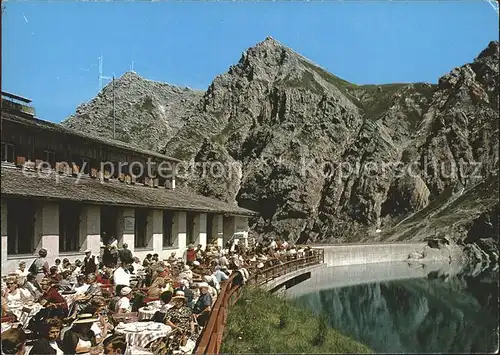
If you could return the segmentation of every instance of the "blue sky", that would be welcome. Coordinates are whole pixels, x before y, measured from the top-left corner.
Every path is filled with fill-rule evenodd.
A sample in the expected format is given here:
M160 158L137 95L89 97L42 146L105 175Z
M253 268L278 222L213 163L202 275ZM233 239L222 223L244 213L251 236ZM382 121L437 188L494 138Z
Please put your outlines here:
M339 76L357 84L376 84L396 82L437 82L438 78L455 67L472 61L491 40L498 40L498 15L485 0L455 1L355 1L267 2L149 2L140 0L133 2L79 2L73 1L7 2L2 24L2 90L32 98L39 118L59 122L74 112L77 106L95 96L98 88L98 56L104 56L104 74L119 76L131 68L132 60L137 74L150 79L205 90L216 75L227 72L229 66L236 63L245 49L271 36Z

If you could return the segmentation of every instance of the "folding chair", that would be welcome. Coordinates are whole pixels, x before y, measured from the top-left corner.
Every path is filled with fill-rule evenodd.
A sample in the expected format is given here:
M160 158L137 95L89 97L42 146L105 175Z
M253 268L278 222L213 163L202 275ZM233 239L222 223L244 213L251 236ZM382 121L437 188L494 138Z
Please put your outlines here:
M28 307L23 307L20 315L18 320L22 325L23 329L24 328L28 325L30 317L30 315L32 311L32 309Z

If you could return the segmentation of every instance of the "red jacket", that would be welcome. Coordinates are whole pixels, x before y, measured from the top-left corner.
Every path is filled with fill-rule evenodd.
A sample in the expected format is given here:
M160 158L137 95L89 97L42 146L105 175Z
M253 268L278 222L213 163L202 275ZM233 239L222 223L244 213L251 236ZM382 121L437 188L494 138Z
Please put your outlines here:
M56 288L52 287L41 297L51 303L56 304L57 308L60 308L66 311L68 310L68 306L66 301L60 294Z
M196 251L193 249L189 249L188 248L186 257L188 262L192 262L196 260Z

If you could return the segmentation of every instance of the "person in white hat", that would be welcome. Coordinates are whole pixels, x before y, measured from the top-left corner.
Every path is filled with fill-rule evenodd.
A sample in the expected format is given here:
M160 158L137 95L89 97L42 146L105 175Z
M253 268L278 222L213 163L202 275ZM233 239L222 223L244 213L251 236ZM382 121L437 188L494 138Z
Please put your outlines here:
M186 278L186 279L191 280L193 279L193 273L190 267L188 266L190 265L185 265L183 269L183 273L188 276Z
M223 281L228 279L228 277L222 270L221 272L221 267L217 265L214 270L213 276L215 276L219 284Z
M209 292L212 297L213 298L215 299L217 292L214 284L211 275L204 275L202 278L204 283L205 281L209 286Z
M99 320L91 314L80 314L73 323L71 328L64 333L62 344L64 354L73 354L88 353L91 349L97 345L95 333L91 329L93 324Z
M129 287L123 287L120 292L121 297L117 303L116 308L116 312L119 313L127 313L131 311L131 305L130 300L132 297L132 289Z
M200 326L204 327L208 319L210 314L212 303L212 298L209 292L210 287L208 283L203 282L198 285L200 291L200 295L193 308L194 316Z
M165 321L166 324L174 329L180 329L184 334L188 335L192 332L193 328L191 323L192 317L192 312L190 308L186 304L186 298L183 291L176 291L175 295L171 300L172 308L170 308L166 314Z

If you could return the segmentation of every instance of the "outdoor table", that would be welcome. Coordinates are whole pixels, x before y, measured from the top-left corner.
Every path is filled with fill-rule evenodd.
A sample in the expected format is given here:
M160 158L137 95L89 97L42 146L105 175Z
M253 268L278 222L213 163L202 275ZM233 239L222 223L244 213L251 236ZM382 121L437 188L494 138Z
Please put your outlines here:
M161 303L158 301L154 301L149 303L148 304L148 305L144 307L139 308L139 312L138 319L141 320L147 320L152 319L152 318L156 312L161 310ZM171 305L167 305L166 308L170 308L173 306Z
M151 319L156 312L159 311L160 308L156 307L147 306L139 308L139 312L138 319L141 320L147 320Z
M22 325L27 325L30 319L40 311L44 307L38 303L25 303L27 304L19 303L9 303L8 305L10 312L14 314Z
M71 306L74 301L74 299L77 295L76 293L66 294L61 294L61 295L66 302L69 308Z
M145 348L152 342L160 338L167 336L171 332L171 327L166 325L162 323L150 322L135 322L127 324L121 323L115 328L115 333L124 334L127 342L130 346L135 346L141 348Z

